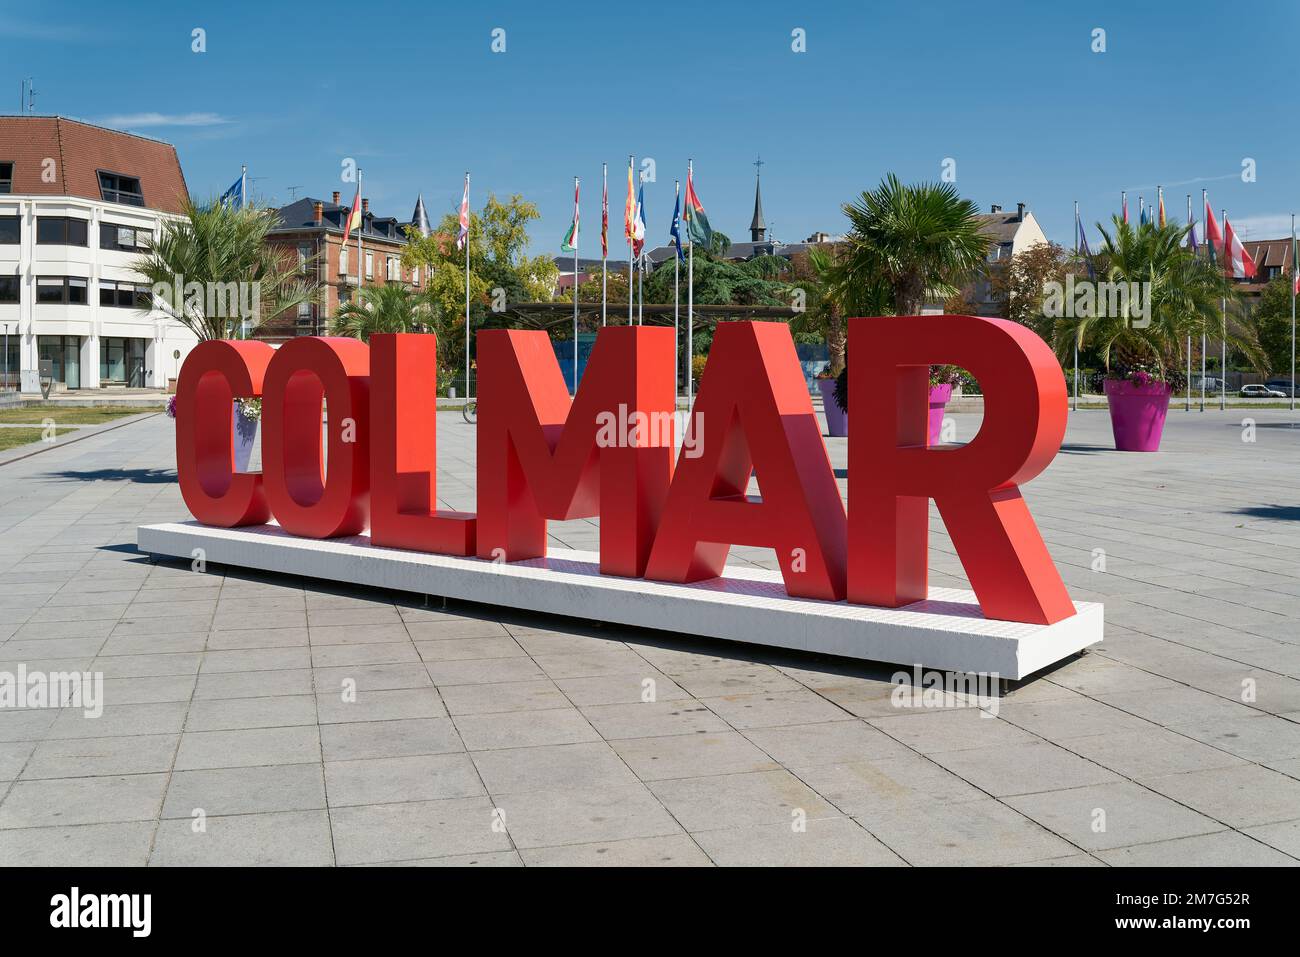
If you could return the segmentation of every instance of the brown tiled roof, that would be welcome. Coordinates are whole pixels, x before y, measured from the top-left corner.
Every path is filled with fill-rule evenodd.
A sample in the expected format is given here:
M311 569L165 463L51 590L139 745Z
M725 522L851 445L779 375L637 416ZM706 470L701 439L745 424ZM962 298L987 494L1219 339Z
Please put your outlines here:
M1283 267L1282 271L1287 273L1290 269L1291 251L1291 241L1289 237L1284 239L1268 240L1244 241L1242 244L1254 260L1258 268L1277 266Z
M24 116L0 116L0 162L14 162L13 193L26 195L69 196L98 200L102 199L97 175L100 170L139 178L146 208L175 213L182 213L188 192L175 148L163 142L60 117ZM49 158L54 160L52 181L46 182L43 176Z

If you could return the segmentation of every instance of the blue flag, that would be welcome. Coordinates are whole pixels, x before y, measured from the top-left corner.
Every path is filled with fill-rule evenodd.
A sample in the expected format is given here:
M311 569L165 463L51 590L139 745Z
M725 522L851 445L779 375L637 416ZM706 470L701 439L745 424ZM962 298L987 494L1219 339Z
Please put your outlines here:
M680 233L680 193L678 193L675 203L670 231L679 261L685 259L682 249Z
M244 204L244 177L241 173L241 177L236 180L229 189L222 194L218 201L220 205L228 205L234 209L241 208Z

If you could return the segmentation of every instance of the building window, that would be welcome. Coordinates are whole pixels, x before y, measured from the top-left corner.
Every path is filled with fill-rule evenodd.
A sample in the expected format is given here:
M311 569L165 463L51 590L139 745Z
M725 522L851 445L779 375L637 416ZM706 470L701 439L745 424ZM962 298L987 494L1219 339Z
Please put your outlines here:
M339 276L346 278L349 270L349 249L346 245L340 248L339 257L339 266L338 268Z
M12 194L12 184L14 164L11 162L4 162L0 164L0 194Z
M20 302L20 292L21 284L20 279L16 276L0 276L0 303L14 304Z
M16 245L20 243L21 237L21 219L17 216L0 216L0 245Z
M373 254L369 252L365 252L365 278L368 280L373 278Z
M299 244L297 248L298 263L299 271L305 274L308 270L308 265L311 258L311 248L309 244Z
M104 281L99 282L99 303L102 307L125 308L146 311L152 309L152 295L150 286L131 283Z
M88 246L88 224L86 220L68 217L38 217L36 243L40 245L65 245Z
M411 272L411 284L418 287L420 283L420 271L418 266L413 266Z
M139 178L130 177L110 172L100 171L98 175L103 201L143 207L145 203Z
M151 229L125 226L109 223L100 223L100 248L104 249L135 253L143 251L152 235Z
M74 277L38 277L36 303L41 304L61 304L84 305L88 304L88 279Z

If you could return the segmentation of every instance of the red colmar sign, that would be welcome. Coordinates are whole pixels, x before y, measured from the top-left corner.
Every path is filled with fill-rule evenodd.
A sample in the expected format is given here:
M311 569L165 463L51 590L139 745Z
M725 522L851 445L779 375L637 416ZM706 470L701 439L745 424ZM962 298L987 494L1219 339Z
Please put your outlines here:
M848 442L848 507L842 501L788 328L779 323L719 323L691 416L690 454L675 454L674 330L634 326L602 328L576 397L570 399L546 332L493 330L478 333L477 513L437 511L435 336L378 334L368 344L345 338L297 338L277 350L259 341L207 341L192 350L181 372L177 398L177 465L184 501L200 524L229 527L277 522L287 533L317 539L370 533L371 545L509 562L545 557L548 521L599 517L602 574L690 583L721 575L732 544L774 548L790 596L900 607L927 598L928 501L934 499L986 618L1050 625L1076 612L1017 487L1043 470L1060 447L1068 411L1061 367L1043 341L1021 325L997 319L945 315L849 319L851 419ZM928 367L940 363L967 368L981 384L986 408L979 433L965 447L927 449ZM232 398L263 398L262 473L233 471ZM759 475L762 499L745 494L752 475Z

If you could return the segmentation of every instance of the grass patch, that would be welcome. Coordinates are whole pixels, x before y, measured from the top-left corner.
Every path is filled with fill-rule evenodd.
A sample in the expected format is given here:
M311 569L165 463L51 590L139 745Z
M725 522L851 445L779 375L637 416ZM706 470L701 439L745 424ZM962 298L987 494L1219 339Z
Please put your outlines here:
M45 436L45 430L37 427L29 428L0 428L0 451L7 450L34 443L41 442ZM63 427L56 430L56 435L63 435L77 430L74 428Z
M0 423L34 424L39 425L48 419L60 424L83 425L96 425L105 424L119 418L154 411L161 411L161 408L121 406L72 407L49 404L43 404L9 409L0 409Z

